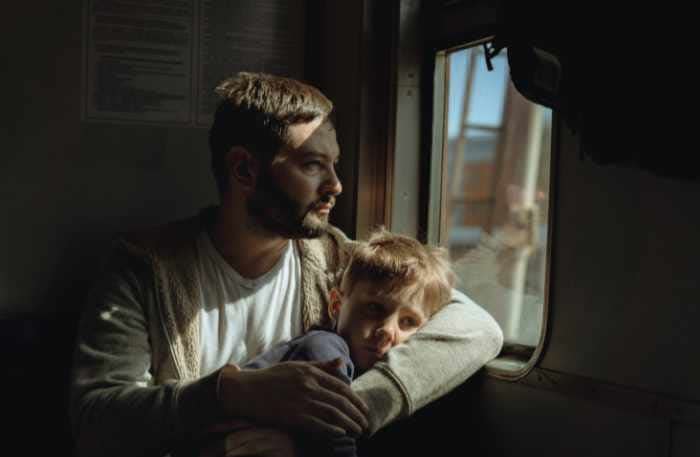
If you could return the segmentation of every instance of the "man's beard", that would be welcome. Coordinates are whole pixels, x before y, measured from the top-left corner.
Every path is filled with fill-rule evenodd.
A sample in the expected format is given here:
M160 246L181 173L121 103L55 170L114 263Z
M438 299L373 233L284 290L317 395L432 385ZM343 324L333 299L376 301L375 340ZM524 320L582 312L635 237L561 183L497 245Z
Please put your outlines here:
M313 210L320 204L334 200L333 196L327 195L305 207L299 202L288 196L277 184L271 176L264 174L258 181L258 185L253 194L249 199L247 203L248 212L260 228L275 234L291 239L318 238L325 232L328 226L328 221L315 215Z

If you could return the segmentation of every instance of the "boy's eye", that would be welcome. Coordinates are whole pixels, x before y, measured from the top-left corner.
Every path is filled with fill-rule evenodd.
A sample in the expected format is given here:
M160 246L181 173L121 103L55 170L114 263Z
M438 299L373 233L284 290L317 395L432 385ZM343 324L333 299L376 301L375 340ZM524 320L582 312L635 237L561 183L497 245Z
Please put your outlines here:
M376 303L369 303L367 306L367 310L369 314L374 315L382 314L381 313L383 309L382 309L381 305L380 305Z
M411 317L403 317L402 319L401 317L399 324L401 328L413 328L418 327L419 324L417 320Z

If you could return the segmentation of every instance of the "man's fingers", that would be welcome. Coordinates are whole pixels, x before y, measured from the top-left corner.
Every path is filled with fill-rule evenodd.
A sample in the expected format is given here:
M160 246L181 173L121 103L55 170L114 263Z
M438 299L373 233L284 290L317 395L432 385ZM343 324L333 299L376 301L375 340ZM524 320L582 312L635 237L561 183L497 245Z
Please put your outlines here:
M365 403L354 393L348 384L337 378L334 374L339 366L332 364L337 363L343 364L340 358L327 362L312 363L312 365L321 370L321 373L317 374L317 379L322 386L326 388L337 392L343 395L355 404L356 407L365 415L369 413L369 409Z
M329 424L340 427L345 430L347 434L357 436L361 435L364 429L361 423L354 420L339 409L326 401L320 400L316 400L312 402L313 405L314 415L323 421Z
M272 367L263 369L237 372L235 378L229 378L239 398L235 404L240 406L237 410L231 409L230 414L240 417L247 417L260 423L289 427L298 427L305 430L332 436L349 434L359 435L368 428L367 407L347 384L326 371L337 372L339 359L327 362L284 362ZM231 396L229 400L237 399Z
M352 390L348 385L337 378L324 372L317 366L318 370L314 370L315 377L320 389L315 390L313 397L335 409L334 418L326 416L328 420L336 420L335 424L343 426L348 432L360 435L369 426L367 417L368 409L364 403ZM340 359L321 363L326 367L335 365ZM338 416L339 412L343 416ZM341 422L337 422L340 417ZM360 430L356 430L359 426Z
M334 417L338 414L342 414L341 418L343 422L337 424L342 426L347 430L353 433L361 434L369 425L366 417L352 402L342 395L327 389L322 388L314 393L314 399L337 412ZM349 420L353 428L351 429L345 425Z
M348 400L366 421L366 417L369 413L369 409L362 399L353 392L350 386L333 376L323 375L319 375L317 378L320 386L337 394Z
M313 415L309 414L304 414L301 418L301 424L305 431L318 434L335 437L345 436L346 434L345 429L341 427L328 423Z

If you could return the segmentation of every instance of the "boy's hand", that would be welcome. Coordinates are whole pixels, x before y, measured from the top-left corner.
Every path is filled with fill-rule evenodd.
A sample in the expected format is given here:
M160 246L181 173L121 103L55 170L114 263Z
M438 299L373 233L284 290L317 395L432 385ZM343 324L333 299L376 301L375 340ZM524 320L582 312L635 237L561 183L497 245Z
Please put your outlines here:
M283 362L267 368L252 370L240 370L232 365L226 366L222 369L219 379L218 396L228 417L247 418L261 424L268 424L310 432L334 436L348 434L358 436L367 428L367 405L344 383L331 374L337 372L339 359L327 362Z

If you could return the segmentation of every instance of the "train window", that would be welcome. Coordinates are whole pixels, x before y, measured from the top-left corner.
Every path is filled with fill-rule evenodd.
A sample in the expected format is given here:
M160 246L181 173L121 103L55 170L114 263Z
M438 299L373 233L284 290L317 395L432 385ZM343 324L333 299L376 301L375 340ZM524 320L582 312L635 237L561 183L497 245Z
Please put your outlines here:
M448 248L458 277L458 288L489 311L504 330L505 344L501 362L511 354L530 356L542 338L545 306L547 263L552 116L551 110L531 102L519 94L510 80L506 49L492 59L492 70L488 71L483 48L479 45L439 52L436 59L433 164L441 164L432 172L431 187L429 237ZM504 367L522 365L504 363Z

